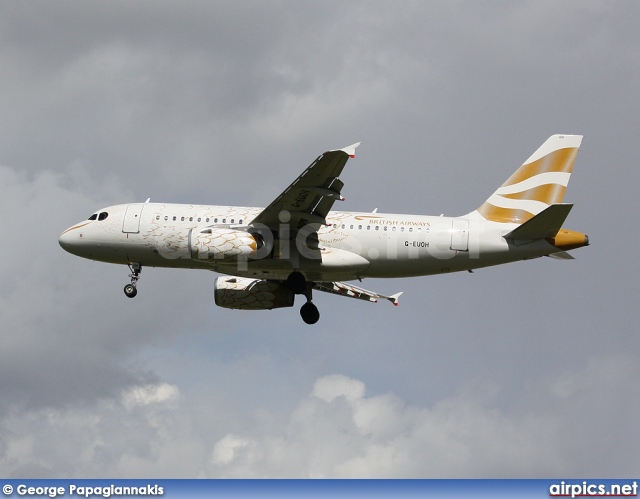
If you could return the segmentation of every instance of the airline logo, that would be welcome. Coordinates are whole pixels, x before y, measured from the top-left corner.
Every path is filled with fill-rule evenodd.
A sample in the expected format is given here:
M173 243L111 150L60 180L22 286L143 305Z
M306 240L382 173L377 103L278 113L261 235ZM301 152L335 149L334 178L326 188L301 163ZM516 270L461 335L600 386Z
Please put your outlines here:
M582 136L568 135L556 135L551 137L484 203L477 210L486 220L505 223L523 223L553 204L561 203L576 159Z

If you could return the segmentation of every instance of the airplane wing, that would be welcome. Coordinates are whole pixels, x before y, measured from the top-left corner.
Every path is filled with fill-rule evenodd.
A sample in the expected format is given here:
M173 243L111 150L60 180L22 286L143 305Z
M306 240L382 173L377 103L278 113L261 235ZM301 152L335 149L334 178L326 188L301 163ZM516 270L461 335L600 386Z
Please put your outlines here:
M398 300L402 292L389 296L382 295L350 284L339 282L317 282L313 284L313 289L338 295L350 297L372 302L377 303L378 299L386 299L398 307Z
M268 206L251 221L251 225L261 224L276 232L281 223L287 223L293 228L301 228L309 224L317 231L321 225L326 225L326 217L336 200L344 200L340 193L344 184L338 178L349 158L355 157L355 150L359 143L341 149L329 151L320 156L286 189Z

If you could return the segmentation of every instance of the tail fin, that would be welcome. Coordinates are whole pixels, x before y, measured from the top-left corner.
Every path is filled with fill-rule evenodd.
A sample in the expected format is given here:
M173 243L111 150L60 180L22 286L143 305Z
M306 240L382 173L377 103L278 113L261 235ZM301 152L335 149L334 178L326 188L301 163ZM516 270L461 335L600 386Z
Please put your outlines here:
M582 139L581 135L554 135L542 144L524 164L475 211L485 219L496 222L521 224L531 219L546 209L551 205L561 203L569 180Z

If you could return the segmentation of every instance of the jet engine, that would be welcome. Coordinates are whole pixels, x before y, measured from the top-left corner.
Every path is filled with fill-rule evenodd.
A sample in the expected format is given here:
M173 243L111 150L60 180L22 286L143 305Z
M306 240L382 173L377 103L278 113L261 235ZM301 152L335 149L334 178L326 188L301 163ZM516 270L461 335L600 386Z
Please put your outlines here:
M263 245L259 235L254 235L244 231L225 228L201 228L191 230L189 234L189 251L192 259L202 261L215 260L234 259L238 257L256 257L258 251Z
M216 305L224 308L250 310L263 310L286 307L292 307L294 303L294 295L290 289L281 282L228 276L223 276L216 279L214 287L214 297Z

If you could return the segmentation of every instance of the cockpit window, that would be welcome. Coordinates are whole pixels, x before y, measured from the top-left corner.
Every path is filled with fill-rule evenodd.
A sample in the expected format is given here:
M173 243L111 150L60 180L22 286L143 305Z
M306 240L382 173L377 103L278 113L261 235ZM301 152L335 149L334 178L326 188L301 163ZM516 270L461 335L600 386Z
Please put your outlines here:
M98 220L101 221L105 220L108 217L108 213L106 212L101 212L98 217Z
M87 219L90 220L96 220L98 215L99 214L93 214Z

